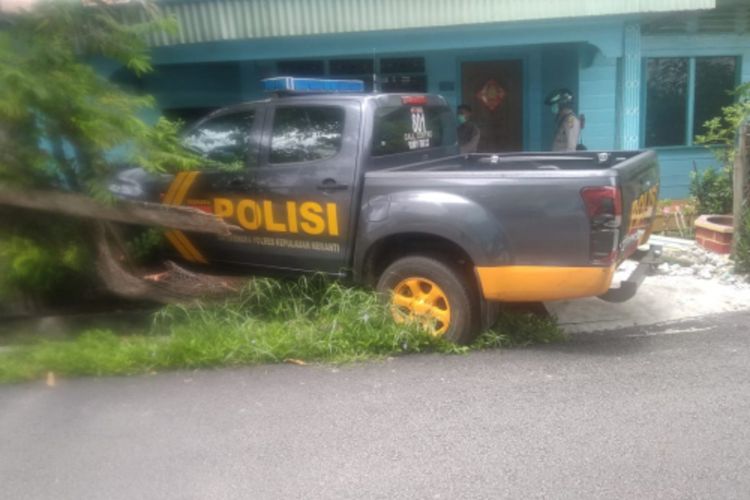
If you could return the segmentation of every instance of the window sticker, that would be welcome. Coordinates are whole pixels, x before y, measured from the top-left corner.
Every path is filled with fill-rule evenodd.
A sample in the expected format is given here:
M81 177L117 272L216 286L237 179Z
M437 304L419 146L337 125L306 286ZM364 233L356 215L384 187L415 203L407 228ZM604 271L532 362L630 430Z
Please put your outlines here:
M404 134L404 141L407 143L410 150L426 148L430 147L431 138L433 137L432 131L427 129L426 119L423 107L411 107L411 117L412 131Z

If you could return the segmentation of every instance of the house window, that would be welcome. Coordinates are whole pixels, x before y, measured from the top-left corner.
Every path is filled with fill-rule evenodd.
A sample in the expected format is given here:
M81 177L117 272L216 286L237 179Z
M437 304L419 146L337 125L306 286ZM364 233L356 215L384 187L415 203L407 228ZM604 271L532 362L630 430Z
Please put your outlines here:
M693 131L695 135L706 133L703 124L709 120L719 115L721 109L733 103L733 96L728 92L734 89L737 83L737 60L733 57L717 57L713 58L696 58L695 63L695 102Z
M386 74L421 73L425 73L425 62L423 57L404 57L402 58L382 58L380 64L382 73Z
M286 60L277 62L277 73L282 76L313 77L318 77L325 75L324 61L320 60Z
M380 60L381 80L381 91L395 93L402 92L413 92L422 93L427 92L427 78L425 74L425 62L423 57L406 57L402 58L384 58Z
M721 108L732 103L731 93L737 83L737 61L735 57L700 57L696 58L650 58L646 60L646 96L645 147L674 146L691 146L695 136L704 132L703 124L708 120L721 114Z
M321 77L326 75L330 78L341 79L350 79L362 81L365 86L365 91L369 92L373 90L374 84L373 76L377 73L378 90L388 93L400 93L404 92L425 93L428 89L424 57L393 57L379 59L378 63L372 58L358 58L332 59L328 60L328 71L323 60L295 60L277 61L276 66L277 74L285 76L312 77Z
M371 91L373 87L373 75L375 68L373 59L336 59L329 62L330 68L330 74L332 78L350 79L359 80L365 83L365 91Z

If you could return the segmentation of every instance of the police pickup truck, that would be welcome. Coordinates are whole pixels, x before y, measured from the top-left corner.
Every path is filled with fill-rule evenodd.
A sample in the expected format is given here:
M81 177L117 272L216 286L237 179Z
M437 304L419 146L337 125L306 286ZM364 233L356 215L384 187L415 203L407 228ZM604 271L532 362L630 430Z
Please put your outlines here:
M264 82L271 90L284 90L265 100L231 106L212 113L186 132L184 144L205 157L208 165L227 165L155 179L138 170L123 171L112 188L122 197L196 207L241 228L230 236L222 237L168 231L167 238L184 260L197 265L231 267L245 273L324 273L369 286L386 293L395 321L419 321L435 334L460 343L469 342L488 321L496 302L550 301L595 296L614 301L626 300L636 292L655 249L645 249L656 208L659 186L658 160L652 151L550 153L458 154L454 117L444 98L435 95L362 93L355 82L279 78ZM628 257L642 260L631 276L612 288L614 271Z

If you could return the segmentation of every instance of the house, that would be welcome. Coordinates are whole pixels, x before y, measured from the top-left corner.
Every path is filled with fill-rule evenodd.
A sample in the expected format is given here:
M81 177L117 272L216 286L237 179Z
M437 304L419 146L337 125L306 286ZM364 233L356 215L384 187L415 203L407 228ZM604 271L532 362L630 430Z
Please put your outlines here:
M750 82L750 0L203 0L161 0L163 11L178 18L178 33L153 35L151 42L157 71L137 83L140 88L155 95L165 115L191 120L216 107L262 97L260 79L280 75L356 78L383 91L410 91L440 93L454 106L464 102L472 105L482 131L482 151L539 150L550 148L555 119L543 102L546 93L563 86L575 92L577 110L587 118L582 140L589 149L657 149L662 165L662 198L678 198L687 196L690 170L714 164L712 153L693 143L704 122L733 100L728 92L741 82Z

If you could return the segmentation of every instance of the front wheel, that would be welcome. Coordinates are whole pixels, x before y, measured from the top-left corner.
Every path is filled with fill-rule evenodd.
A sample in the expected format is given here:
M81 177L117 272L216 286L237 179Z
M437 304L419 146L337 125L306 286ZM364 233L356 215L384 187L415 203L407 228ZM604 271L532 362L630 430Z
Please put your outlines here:
M420 256L410 256L398 259L388 266L381 276L376 287L379 292L389 299L390 309L395 321L399 323L414 321L418 322L430 333L455 343L468 344L474 340L478 332L478 309L474 289L461 271L435 258Z

